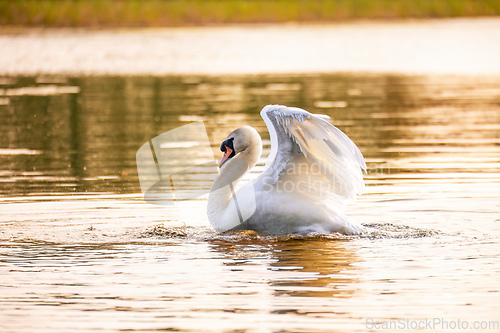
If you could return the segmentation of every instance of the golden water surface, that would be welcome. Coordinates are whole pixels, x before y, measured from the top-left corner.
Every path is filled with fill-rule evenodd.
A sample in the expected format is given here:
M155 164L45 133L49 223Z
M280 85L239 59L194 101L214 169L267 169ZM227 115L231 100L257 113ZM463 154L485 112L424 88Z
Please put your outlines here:
M393 320L392 330L411 329L424 320L436 322L430 331L453 330L452 325L467 325L468 331L480 331L475 325L500 332L500 260L500 78L484 76L424 76L349 74L313 75L273 75L216 77L194 76L136 77L70 77L66 76L4 77L0 81L0 322L2 332L157 331L236 332L353 332L376 331ZM205 197L190 201L190 209L199 216L183 221L172 207L147 204L141 196L134 155L140 146L156 135L190 122L203 120L216 157L220 143L231 130L243 125L253 125L264 139L264 155L253 174L261 171L270 148L269 136L258 111L269 103L279 103L329 115L334 123L355 141L367 160L366 192L349 210L351 216L368 227L361 237L268 237L250 233L218 235L211 230L204 215Z

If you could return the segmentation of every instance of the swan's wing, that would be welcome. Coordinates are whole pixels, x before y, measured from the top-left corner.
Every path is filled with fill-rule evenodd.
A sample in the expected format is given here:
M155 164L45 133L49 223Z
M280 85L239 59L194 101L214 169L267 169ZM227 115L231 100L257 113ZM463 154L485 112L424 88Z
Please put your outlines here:
M266 162L266 168L262 176L267 178L266 183L277 184L282 180L295 182L308 190L315 186L312 182L321 182L320 186L327 192L322 193L322 197L327 194L343 201L351 201L355 196L363 193L364 187L362 169L366 171L366 165L359 149L347 136L328 121L329 117L324 115L314 115L302 109L277 105L268 105L260 112L269 130L271 139L271 153ZM305 182L304 173L298 175L288 171L298 166L291 164L301 164L301 169L314 167L314 169L307 170L309 182Z

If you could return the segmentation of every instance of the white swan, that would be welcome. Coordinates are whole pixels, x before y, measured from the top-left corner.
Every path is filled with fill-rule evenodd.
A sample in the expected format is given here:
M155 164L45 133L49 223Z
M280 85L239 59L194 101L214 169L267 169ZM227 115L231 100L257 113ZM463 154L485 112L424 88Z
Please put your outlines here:
M321 233L339 232L346 234L356 234L362 231L362 226L349 220L344 213L344 206L365 190L362 171L367 169L362 155L357 147L347 136L328 121L329 116L312 114L302 109L277 105L267 105L261 112L271 136L271 153L267 159L265 169L255 180L250 182L235 193L234 189L244 174L257 163L262 151L262 141L257 131L251 127L246 126L233 131L221 145L224 155L220 163L220 172L214 182L208 201L207 212L210 223L217 232L224 232L230 230L248 229L267 234L303 234L312 232Z

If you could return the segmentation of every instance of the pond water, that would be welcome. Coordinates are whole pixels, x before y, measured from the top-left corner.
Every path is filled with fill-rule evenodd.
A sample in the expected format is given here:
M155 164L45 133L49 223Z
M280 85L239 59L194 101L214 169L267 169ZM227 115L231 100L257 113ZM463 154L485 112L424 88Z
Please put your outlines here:
M97 77L45 76L0 78L0 322L2 332L157 331L250 332L372 332L391 324L392 330L427 328L436 331L466 328L470 331L500 331L500 260L500 76L424 76L349 74L325 75L175 76L157 77L141 76ZM355 141L367 159L366 192L348 211L352 217L372 230L359 237L269 237L246 233L218 235L211 230L204 215L205 197L188 202L198 217L183 221L170 206L153 206L142 200L134 156L140 146L158 134L194 121L203 120L216 158L221 158L218 146L232 130L243 125L253 125L264 139L264 155L252 174L260 173L270 149L269 135L259 112L264 105L276 103L305 108L312 112L330 115L332 122Z

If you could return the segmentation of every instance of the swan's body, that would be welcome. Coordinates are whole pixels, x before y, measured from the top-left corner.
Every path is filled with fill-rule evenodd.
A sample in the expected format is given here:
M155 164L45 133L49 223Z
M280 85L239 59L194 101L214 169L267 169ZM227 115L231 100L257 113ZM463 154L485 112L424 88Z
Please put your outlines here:
M361 226L348 220L344 213L344 206L364 191L362 171L366 166L361 153L354 143L343 133L327 121L327 116L311 114L305 110L277 105L268 105L260 112L269 130L271 138L271 153L266 162L266 168L260 176L247 184L235 193L234 188L244 174L257 163L262 151L262 141L256 130L251 127L243 127L232 132L222 144L221 149L225 154L220 166L220 172L214 183L208 201L208 219L216 231L221 232L231 230L248 229L267 234L307 233L312 232L323 233L340 232L346 234L356 234L363 230Z

